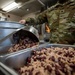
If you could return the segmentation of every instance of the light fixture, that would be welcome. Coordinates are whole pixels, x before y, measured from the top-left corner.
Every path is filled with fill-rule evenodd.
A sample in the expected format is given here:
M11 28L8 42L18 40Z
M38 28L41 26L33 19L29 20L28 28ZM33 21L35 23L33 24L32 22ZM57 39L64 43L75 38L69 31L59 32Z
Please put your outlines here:
M3 8L3 10L8 12L18 7L18 4L15 2L12 3L7 6Z
M28 7L26 10L29 11Z

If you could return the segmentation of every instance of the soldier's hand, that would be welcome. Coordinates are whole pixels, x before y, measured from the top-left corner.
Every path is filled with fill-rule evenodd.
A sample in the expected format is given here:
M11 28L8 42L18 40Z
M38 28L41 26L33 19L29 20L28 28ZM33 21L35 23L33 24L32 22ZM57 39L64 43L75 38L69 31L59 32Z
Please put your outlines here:
M20 20L19 23L24 24L27 22L24 20Z

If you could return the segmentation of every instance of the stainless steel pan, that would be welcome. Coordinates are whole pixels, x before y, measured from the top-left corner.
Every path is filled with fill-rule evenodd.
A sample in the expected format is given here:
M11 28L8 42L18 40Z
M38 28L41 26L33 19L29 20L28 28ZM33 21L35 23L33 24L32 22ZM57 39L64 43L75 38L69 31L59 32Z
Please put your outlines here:
M25 26L19 23L13 22L1 21L0 22L0 46L3 45L11 44L11 41L10 36L16 32L19 30L17 29L20 29L24 27ZM8 38L8 39L7 40L7 38ZM5 41L5 39L6 39L6 40Z
M3 45L11 44L12 43L11 40L11 36L15 33L21 30L22 29L25 31L23 32L27 31L30 32L36 36L37 37L39 37L38 32L34 27L30 26L25 26L19 23L14 22L0 21L0 46Z
M40 50L42 48L47 48L52 46L53 47L65 47L66 48L71 47L75 48L75 46L71 45L67 45L59 44L45 44L41 45L35 48L29 49L31 48L24 50L26 51L22 51L14 54L12 53L11 55L9 54L1 57L0 60L1 62L12 68L18 68L24 65L25 63L26 58L31 56L32 49L33 50Z
M32 26L24 26L23 25L21 26L21 24L18 23L13 23L13 22L0 22L0 28L4 28L4 29L0 29L2 35L0 35L0 55L7 54L8 53L8 49L17 43L15 42L15 38L14 35L18 33L19 36L19 32L22 35L30 37L31 39L35 39L36 40L36 42L39 42L39 34L38 34L38 31L33 27ZM17 29L15 29L16 27ZM6 26L6 25L8 25ZM7 28L5 29L5 28ZM2 25L3 25L3 26ZM13 27L13 28L12 27ZM11 28L12 28L12 29Z

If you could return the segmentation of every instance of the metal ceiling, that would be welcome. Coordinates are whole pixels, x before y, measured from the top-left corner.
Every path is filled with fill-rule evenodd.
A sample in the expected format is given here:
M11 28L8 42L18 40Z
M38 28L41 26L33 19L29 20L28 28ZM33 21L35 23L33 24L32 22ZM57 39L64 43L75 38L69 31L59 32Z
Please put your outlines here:
M11 11L10 13L20 16L21 16L21 17L30 13L36 12L42 9L42 7L43 7L47 8L45 7L50 6L56 3L58 1L56 0L0 0L0 8L4 7L3 6L8 4L14 1L18 3L22 3L22 4L20 8L17 8ZM29 11L26 10L29 9Z
M13 10L9 13L15 13L16 15L23 16L27 14L35 12L41 9L42 5L37 1L39 0L31 0L33 1L28 1L24 3L23 2L21 6L18 10L18 8L14 10ZM29 11L26 10L29 9Z

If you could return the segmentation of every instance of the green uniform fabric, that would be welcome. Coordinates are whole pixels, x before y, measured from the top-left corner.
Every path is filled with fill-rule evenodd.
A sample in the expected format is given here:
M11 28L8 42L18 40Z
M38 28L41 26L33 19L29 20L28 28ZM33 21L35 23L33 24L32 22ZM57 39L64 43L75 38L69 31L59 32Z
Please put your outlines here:
M71 4L64 4L64 5L60 7L60 6L56 8L55 7L52 11L48 11L47 13L49 25L51 30L50 37L50 42L53 43L67 44L74 44L75 42L75 4L74 6L71 2Z

